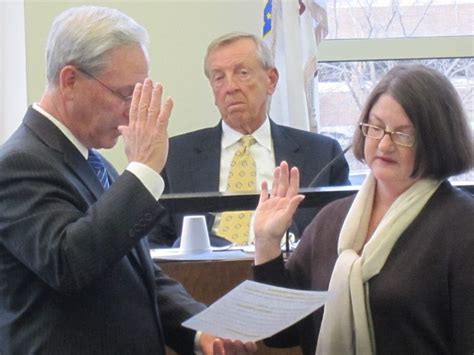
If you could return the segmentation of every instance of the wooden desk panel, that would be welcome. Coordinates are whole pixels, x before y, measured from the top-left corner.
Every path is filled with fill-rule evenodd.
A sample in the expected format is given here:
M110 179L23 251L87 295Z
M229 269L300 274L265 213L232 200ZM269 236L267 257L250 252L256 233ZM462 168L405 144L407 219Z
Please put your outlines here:
M208 305L217 300L244 280L253 278L251 267L253 260L227 260L223 261L174 262L160 263L161 268L170 276L182 283L188 291L195 299Z
M195 299L208 305L214 302L243 281L249 279L253 278L251 266L253 262L253 258L246 260L203 261L191 262L160 262L159 265L169 276L181 282L188 291ZM302 353L299 347L280 349L266 347L263 342L259 342L257 355L301 355ZM168 355L175 354L171 351L168 351Z

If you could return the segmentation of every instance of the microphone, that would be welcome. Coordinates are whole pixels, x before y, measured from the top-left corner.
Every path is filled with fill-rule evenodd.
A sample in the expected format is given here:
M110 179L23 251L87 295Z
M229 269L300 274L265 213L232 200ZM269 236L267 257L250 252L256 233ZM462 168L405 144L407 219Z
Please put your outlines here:
M350 144L335 157L321 169L311 181L308 185L308 187L314 187L314 186L318 180L329 168L333 166L336 161L345 155L345 154L352 146L352 144Z
M344 155L352 146L352 144L350 144L328 163L319 171L311 181L308 186L309 187L314 187L314 186L320 177L331 167L332 167L337 160L344 156ZM285 249L286 255L289 255L290 251L289 230L288 228L285 234Z

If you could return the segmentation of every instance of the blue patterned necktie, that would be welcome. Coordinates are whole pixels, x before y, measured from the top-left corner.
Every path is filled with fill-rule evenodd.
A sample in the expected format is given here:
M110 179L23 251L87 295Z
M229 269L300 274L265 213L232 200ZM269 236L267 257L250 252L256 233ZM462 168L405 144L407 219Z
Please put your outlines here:
M93 169L97 176L100 182L104 189L104 191L108 189L110 185L109 183L108 176L106 168L102 159L98 154L98 153L91 149L89 151L88 160L87 160L89 164Z

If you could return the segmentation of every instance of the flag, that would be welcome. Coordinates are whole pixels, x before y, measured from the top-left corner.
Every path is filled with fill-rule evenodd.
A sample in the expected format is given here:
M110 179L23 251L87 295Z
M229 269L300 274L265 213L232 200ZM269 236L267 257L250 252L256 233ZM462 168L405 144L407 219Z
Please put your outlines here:
M319 108L317 96L315 76L317 67L317 48L322 39L327 36L328 30L326 7L326 0L266 0L263 12L263 39L272 51L279 74L279 81L275 92L272 96L269 115L275 121L282 124L306 130L318 131L319 125Z

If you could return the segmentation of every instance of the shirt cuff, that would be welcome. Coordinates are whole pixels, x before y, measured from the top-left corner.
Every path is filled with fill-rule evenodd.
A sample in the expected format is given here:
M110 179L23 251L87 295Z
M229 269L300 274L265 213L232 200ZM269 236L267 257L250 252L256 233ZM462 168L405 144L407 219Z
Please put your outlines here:
M203 355L202 350L199 343L202 332L200 331L196 331L194 342L194 351L195 355Z
M145 187L152 195L157 201L160 198L164 190L164 181L160 175L155 171L153 169L142 163L136 162L132 162L128 164L126 170L135 175L142 183Z

